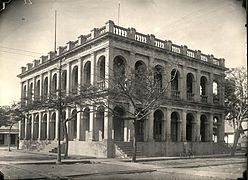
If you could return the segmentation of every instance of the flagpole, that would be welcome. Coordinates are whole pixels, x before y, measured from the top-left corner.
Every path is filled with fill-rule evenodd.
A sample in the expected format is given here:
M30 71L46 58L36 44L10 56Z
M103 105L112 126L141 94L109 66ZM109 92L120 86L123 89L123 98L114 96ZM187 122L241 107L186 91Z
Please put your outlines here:
M118 7L118 24L119 26L120 13L120 2L119 0Z
M61 57L59 60L59 81L58 94L59 98L58 96L59 103L58 101L59 105L58 114L58 129L57 133L58 133L57 135L58 139L57 156L57 162L55 163L60 164L61 164L61 136L60 138L61 134L61 116L62 112L61 97ZM56 56L57 54L56 45L57 37L56 39L57 33L57 10L55 10L55 24L54 28L55 26L54 33L54 50Z

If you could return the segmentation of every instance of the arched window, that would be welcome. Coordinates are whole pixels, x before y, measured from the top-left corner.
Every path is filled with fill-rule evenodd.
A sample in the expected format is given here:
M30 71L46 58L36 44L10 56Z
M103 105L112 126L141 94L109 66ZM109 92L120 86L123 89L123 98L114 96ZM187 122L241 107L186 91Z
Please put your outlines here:
M66 90L67 82L67 71L65 70L63 70L61 77L61 90L64 91Z
M29 97L28 97L30 101L32 101L34 96L33 89L34 91L33 87L33 83L30 83L29 88Z
M153 127L154 139L156 141L161 141L162 139L162 133L163 123L164 115L162 111L160 110L156 110L154 113L154 129Z
M48 134L50 135L49 139L54 140L55 136L55 126L56 118L56 114L57 113L53 112L50 120L49 127L50 125L49 129L50 133Z
M188 115L187 113L186 120L186 140L192 142L190 141L194 141L193 136L193 124L194 118L193 114L189 113Z
M44 114L43 117L42 122L42 126L41 130L42 134L41 133L42 139L43 140L45 140L47 137L47 114Z
M36 83L36 91L35 95L37 100L41 99L40 98L40 90L41 92L40 87L40 81L39 79Z
M98 78L96 79L100 80L104 80L105 78L105 58L106 57L102 56L99 58L98 65Z
M103 139L104 139L104 107L100 106L101 107L98 107L96 115L97 132L97 136L100 137L96 139L98 140L99 140L99 141Z
M26 85L24 85L23 90L23 99L26 100L27 98L27 89Z
M194 77L192 73L188 73L187 76L186 84L187 88L187 99L189 100L193 100L194 93L193 95L193 93L194 89L193 91L194 85Z
M174 68L171 72L171 94L172 98L178 99L180 98L179 83L179 72L175 69Z
M208 121L206 115L201 115L200 120L200 132L201 142L204 142L208 141L208 136L207 138L208 134L208 124L209 126Z
M219 141L218 140L218 135L219 131L218 127L219 119L217 116L214 116L213 119L213 139L211 139L215 142Z
M52 95L55 95L56 94L57 86L57 74L54 74L52 78L51 91L52 89Z
M146 87L146 83L145 83L147 79L146 72L146 65L142 60L141 62L140 60L135 63L135 82L136 94L138 95L142 95L139 97L142 97L143 93L141 92L145 92L142 90Z
M44 80L44 89L43 87L44 93L44 97L46 98L48 95L48 78L47 76Z
M115 81L120 82L122 82L125 78L125 69L126 63L124 58L120 56L118 56L114 58L113 69L113 70Z
M218 85L217 81L214 81L213 84L213 95L216 95L217 97L218 93Z
M78 66L74 66L73 70L72 71L72 93L77 93L78 87Z
M172 142L180 141L179 135L180 131L179 126L180 128L179 123L179 121L180 117L178 112L172 112L171 117L171 138Z
M84 69L84 79L85 85L89 86L91 83L91 62L89 61L88 60L85 64Z
M213 81L213 102L215 103L219 103L219 85L217 81Z
M162 83L163 81L163 67L159 65L156 65L154 69L154 76L155 86L156 86L160 89L164 88L163 87Z
M207 78L204 76L202 76L200 80L200 91L201 101L205 103L207 103Z
M72 112L72 118L73 118L71 122L72 126L72 134L73 138L77 138L77 111L75 108Z
M33 135L33 139L36 140L38 139L39 133L39 115L36 115L34 120Z

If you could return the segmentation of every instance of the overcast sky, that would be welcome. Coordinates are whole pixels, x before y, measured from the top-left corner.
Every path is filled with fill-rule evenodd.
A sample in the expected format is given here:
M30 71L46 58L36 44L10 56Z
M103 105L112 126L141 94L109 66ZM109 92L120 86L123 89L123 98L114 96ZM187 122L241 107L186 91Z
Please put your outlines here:
M133 27L139 32L146 34L153 34L160 39L169 40L178 45L185 45L194 50L198 49L207 54L212 54L218 58L226 58L226 67L231 67L246 66L246 41L245 16L245 9L241 6L241 2L236 0L207 0L203 1L195 0L111 0L32 0L33 5L24 5L24 0L15 0L0 15L0 105L7 105L20 99L20 80L16 77L20 72L20 67L38 58L42 55L46 55L54 46L54 14L55 8L58 12L58 28L57 33L58 45L64 45L71 40L76 40L79 35L83 34L87 34L95 27L100 27L111 18L117 25L118 1L121 5L120 12L120 25L126 27Z

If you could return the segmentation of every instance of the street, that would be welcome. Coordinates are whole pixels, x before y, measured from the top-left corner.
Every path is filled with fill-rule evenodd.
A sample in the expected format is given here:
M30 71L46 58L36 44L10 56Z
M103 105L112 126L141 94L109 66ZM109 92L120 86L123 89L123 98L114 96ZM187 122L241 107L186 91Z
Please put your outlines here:
M181 179L185 180L194 179L201 179L205 180L212 179L237 179L238 177L242 177L242 173L245 168L245 160L243 156L211 158L211 157L200 158L180 159L180 158L157 160L155 161L150 158L143 159L142 162L133 163L124 161L121 159L113 159L82 157L77 157L73 156L59 165L55 163L56 159L56 154L50 154L32 153L19 150L20 151L14 150L10 152L0 149L0 171L4 173L5 179Z

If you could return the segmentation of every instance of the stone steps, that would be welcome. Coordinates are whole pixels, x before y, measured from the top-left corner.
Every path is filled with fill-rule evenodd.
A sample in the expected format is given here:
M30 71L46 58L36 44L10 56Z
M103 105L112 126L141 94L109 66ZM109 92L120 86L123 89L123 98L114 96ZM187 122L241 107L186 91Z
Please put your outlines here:
M115 142L116 147L117 145L118 150L120 150L125 156L126 157L131 157L133 154L133 143L131 142ZM136 156L142 156L142 152L138 150L137 149Z

